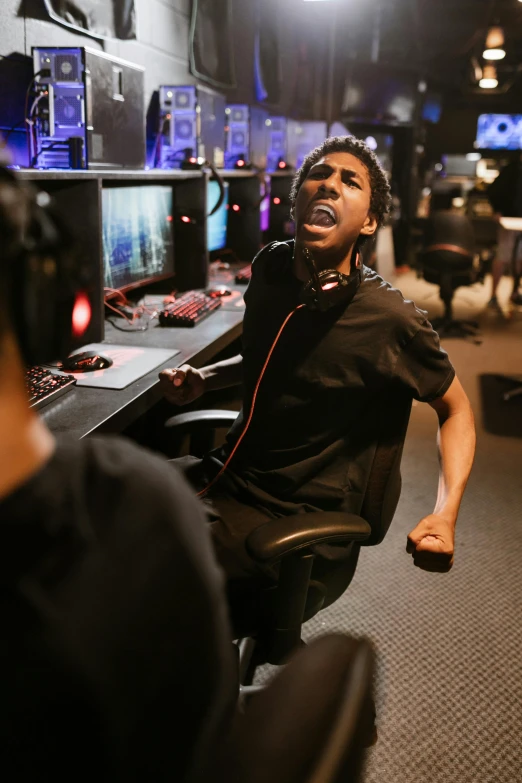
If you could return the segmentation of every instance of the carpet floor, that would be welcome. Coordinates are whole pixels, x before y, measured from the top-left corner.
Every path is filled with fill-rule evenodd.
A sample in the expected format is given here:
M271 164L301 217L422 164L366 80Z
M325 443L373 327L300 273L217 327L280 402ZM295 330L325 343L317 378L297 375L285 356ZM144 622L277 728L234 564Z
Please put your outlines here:
M518 783L522 781L522 396L505 403L501 394L515 384L501 378L515 372L522 379L522 311L506 312L504 316L486 311L489 283L458 291L455 301L455 317L478 319L484 334L481 346L458 339L443 341L474 408L478 434L476 461L461 509L457 530L455 565L449 574L430 574L415 568L405 549L407 533L433 508L437 491L436 415L427 404L414 404L403 461L403 491L395 519L385 541L378 547L363 549L354 580L343 598L305 625L304 638L309 640L333 630L370 638L376 647L378 662L376 690L378 742L368 753L364 783ZM409 273L397 279L394 284L434 318L443 312L436 288ZM499 301L507 301L511 285L506 278L501 285ZM483 376L501 379L492 391Z

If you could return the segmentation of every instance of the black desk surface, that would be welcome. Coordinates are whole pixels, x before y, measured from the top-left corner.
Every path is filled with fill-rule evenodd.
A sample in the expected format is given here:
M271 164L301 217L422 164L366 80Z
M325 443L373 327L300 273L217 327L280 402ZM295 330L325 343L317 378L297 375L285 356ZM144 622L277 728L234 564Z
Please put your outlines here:
M242 334L243 310L231 311L221 308L193 328L164 328L151 325L148 331L141 333L127 333L116 329L107 322L105 328L105 343L146 347L177 348L180 352L158 368L122 390L113 390L77 387L41 410L43 419L54 434L65 434L78 439L93 433L120 432L151 408L160 398L158 374L160 370L187 363L197 367L210 363L213 357Z

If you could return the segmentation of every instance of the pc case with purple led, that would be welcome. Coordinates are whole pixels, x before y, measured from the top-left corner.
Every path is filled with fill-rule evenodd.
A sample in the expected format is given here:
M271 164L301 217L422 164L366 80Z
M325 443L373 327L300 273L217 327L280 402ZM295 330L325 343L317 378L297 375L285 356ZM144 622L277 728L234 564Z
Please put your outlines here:
M268 142L267 171L274 172L286 168L286 166L279 166L287 163L287 118L280 116L271 116L269 120L268 133Z
M268 134L270 120L268 112L262 108L245 104L231 104L226 107L226 126L225 169L232 169L238 166L245 166L252 165L260 169L265 169L267 164Z
M224 128L225 108L225 98L221 94L201 85L162 85L159 90L159 114L156 140L149 165L163 169L180 168L182 161L191 157L202 158L210 162L217 168L223 168L224 161L225 132Z
M35 97L28 111L30 165L40 168L144 168L145 158L144 69L131 63L85 47L72 48L60 47L33 47L33 58L35 77Z

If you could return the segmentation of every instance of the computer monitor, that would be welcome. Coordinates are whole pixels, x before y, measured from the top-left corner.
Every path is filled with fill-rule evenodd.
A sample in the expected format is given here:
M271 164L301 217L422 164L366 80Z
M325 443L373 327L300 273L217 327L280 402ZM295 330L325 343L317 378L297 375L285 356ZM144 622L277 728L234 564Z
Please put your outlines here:
M223 250L227 244L227 225L229 201L229 183L224 181L225 197L223 203L216 213L207 218L207 248L209 252ZM219 183L215 180L209 180L207 184L207 212L211 211L218 201L220 194Z
M268 231L270 226L270 177L265 177L265 185L261 187L261 194L263 197L260 203L260 228L263 233Z
M128 290L155 281L172 277L174 273L173 224L173 196L172 187L161 185L107 187L102 190L102 224L104 271L104 287L120 290Z
M442 160L446 176L453 177L465 177L472 178L476 177L477 161L474 155L443 155Z
M475 147L479 149L504 150L517 150L522 149L522 114L481 114L478 119L478 125L477 136Z
M418 98L417 81L413 72L391 68L383 70L381 66L365 64L354 66L348 73L344 89L342 112L349 126L351 122L368 122L394 125L413 124L415 109Z

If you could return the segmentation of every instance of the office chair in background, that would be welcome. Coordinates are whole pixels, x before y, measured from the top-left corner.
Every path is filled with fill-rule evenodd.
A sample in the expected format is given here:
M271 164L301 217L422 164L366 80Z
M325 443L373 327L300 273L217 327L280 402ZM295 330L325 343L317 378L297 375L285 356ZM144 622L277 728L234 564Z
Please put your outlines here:
M233 618L239 616L239 626L247 628L249 634L240 641L240 681L243 694L247 695L260 689L251 685L257 666L264 663L281 664L303 644L301 639L302 625L319 611L330 605L342 595L352 580L356 568L361 545L375 545L382 541L394 516L401 490L400 463L411 410L411 399L398 396L386 399L376 412L373 432L368 432L365 447L371 450L373 458L359 515L341 512L318 512L298 514L270 520L251 533L246 542L246 548L253 559L264 565L276 565L278 569L277 583L257 583L249 596L240 583L236 602L233 584L231 594L231 610ZM168 436L176 451L185 436L190 435L189 451L196 456L202 456L212 449L216 429L229 428L237 416L237 412L218 410L199 410L176 415L166 422Z
M444 315L432 321L433 327L441 337L458 337L462 338L473 337L475 342L480 343L480 335L478 323L474 321L455 320L453 316L453 298L456 289L462 286L470 286L480 278L480 270L474 266L475 244L473 227L468 217L449 211L434 211L427 221L422 249L418 257L419 266L425 281L439 285L440 297L444 304Z

